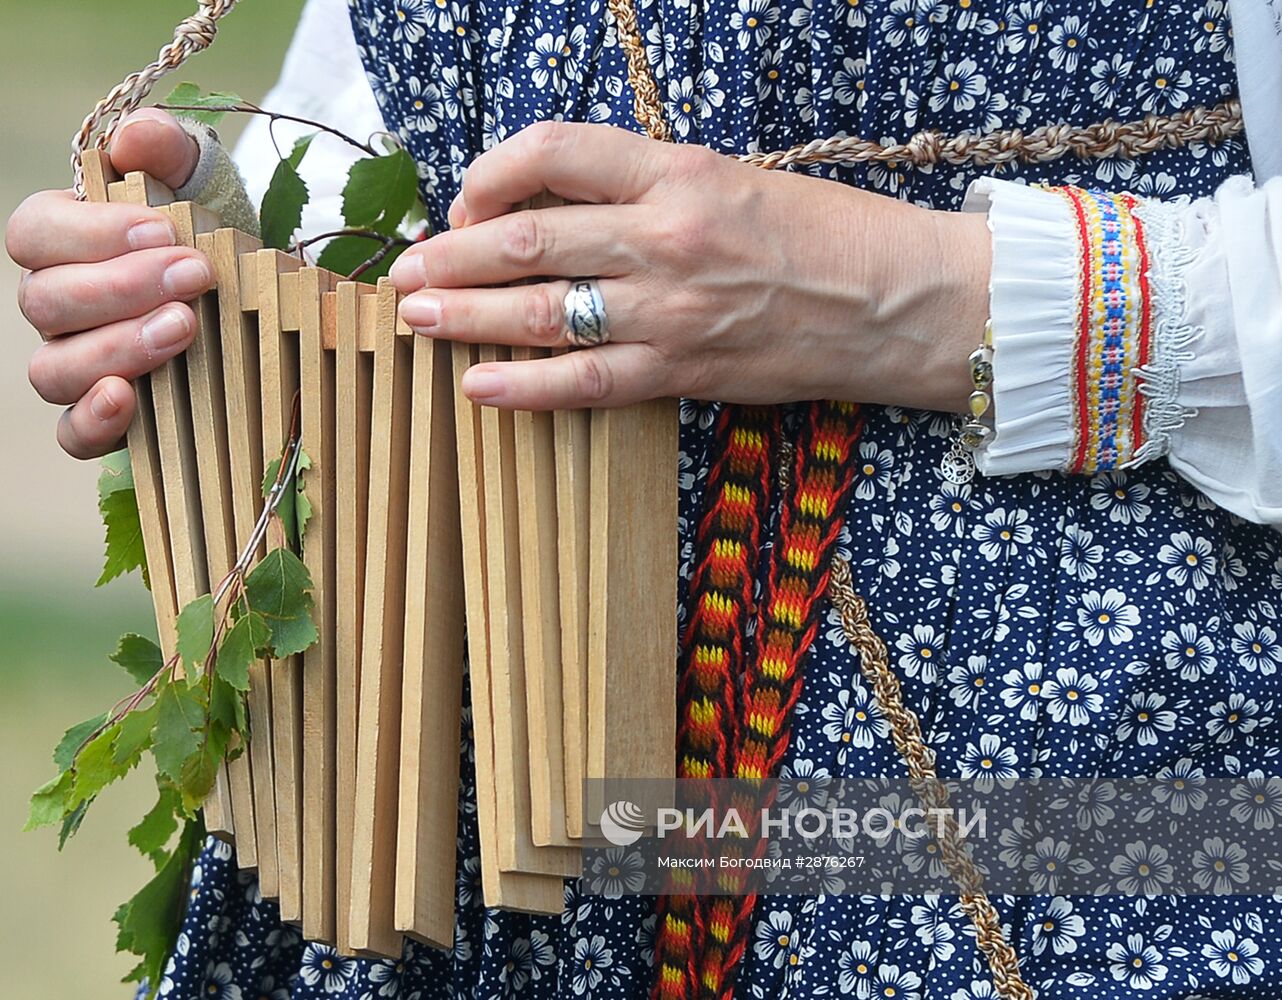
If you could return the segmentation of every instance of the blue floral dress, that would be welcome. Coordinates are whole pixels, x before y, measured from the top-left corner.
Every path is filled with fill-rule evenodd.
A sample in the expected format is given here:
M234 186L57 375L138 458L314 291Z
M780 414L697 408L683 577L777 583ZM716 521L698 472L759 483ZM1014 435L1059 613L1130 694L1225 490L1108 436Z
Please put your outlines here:
M1181 788L1258 769L1267 783L1277 778L1282 535L1225 514L1159 462L1089 478L1048 473L949 485L937 472L949 438L947 415L880 407L870 411L839 554L846 556L945 775L972 775L981 759L1008 775L1177 775ZM778 148L840 132L889 141L928 127L955 132L1120 119L1221 101L1235 91L1233 44L1225 0L637 0L640 25L678 140L734 152ZM452 952L407 943L402 962L346 959L284 927L225 845L210 842L196 872L190 910L161 994L227 1000L646 996L653 973L654 899L590 896L570 881L562 917L529 917L481 906L474 810L460 810L457 927ZM352 22L385 119L418 158L431 219L439 229L467 162L501 139L540 119L590 120L635 129L625 63L603 0L352 0ZM1027 980L1043 998L1282 997L1282 896L1120 896L995 898ZM737 996L984 1000L995 995L972 929L954 897L853 896L761 897ZM903 773L887 729L832 613L827 610L808 667L784 780L823 781ZM1120 160L1010 168L1003 175L1161 196L1210 194L1225 177L1250 169L1246 144L1236 141ZM892 165L820 169L821 175L938 209L957 210L973 169ZM682 405L681 550L687 576L719 406L688 401ZM474 796L470 732L462 735L463 800ZM1027 839L1013 853L1050 850Z

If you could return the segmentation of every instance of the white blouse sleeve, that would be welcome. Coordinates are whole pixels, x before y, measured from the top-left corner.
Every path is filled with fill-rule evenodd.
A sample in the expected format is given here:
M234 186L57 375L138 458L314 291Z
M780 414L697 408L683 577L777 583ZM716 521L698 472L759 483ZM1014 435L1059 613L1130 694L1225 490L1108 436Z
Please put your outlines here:
M1165 455L1174 469L1220 506L1247 519L1282 526L1282 178L1255 188L1247 177L1228 180L1212 199L1136 203L1133 214L1142 222L1146 246L1152 345L1144 366L1125 374L1140 381L1145 442L1125 464L1136 464ZM1081 424L1076 408L1082 405L1073 385L1081 300L1079 235L1069 201L1053 192L986 178L973 184L966 208L987 212L993 239L991 310L994 341L994 434L975 458L983 474L997 475L1054 469L1071 470Z
M262 108L324 123L362 142L385 127L359 56L345 0L307 0L277 83L261 102ZM320 134L312 144L302 170L309 186L310 200L303 217L303 232L320 233L342 228L341 194L351 163L365 154L331 135ZM277 145L287 152L296 139L316 129L281 120L271 131L266 117L254 116L248 124L233 154L254 204L259 204L279 160Z

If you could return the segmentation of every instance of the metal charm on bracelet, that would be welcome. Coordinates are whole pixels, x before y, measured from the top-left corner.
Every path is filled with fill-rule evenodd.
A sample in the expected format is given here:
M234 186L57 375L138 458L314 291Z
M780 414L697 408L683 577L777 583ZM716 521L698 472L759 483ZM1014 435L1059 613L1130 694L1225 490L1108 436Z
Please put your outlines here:
M609 339L608 319L599 282L593 278L573 279L563 301L565 320L570 343L577 347L590 347L607 343Z
M968 358L972 387L968 400L968 416L959 418L956 434L948 451L941 462L941 472L946 480L956 485L971 483L976 471L974 453L993 435L993 429L982 420L992 408L993 359L992 330L990 321L985 327L982 344Z

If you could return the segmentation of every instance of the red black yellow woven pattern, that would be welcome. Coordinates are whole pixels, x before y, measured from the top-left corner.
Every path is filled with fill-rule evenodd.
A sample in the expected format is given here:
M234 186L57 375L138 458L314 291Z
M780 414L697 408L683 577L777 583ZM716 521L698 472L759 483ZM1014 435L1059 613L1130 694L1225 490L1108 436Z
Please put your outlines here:
M755 610L756 640L746 654L743 645L762 528L769 511L772 450L757 452L758 434L767 444L777 437L777 426L755 410L727 410L718 431L727 453L738 452L738 460L718 463L709 482L708 508L700 527L699 560L691 586L692 619L682 668L678 771L682 778L737 778L734 798L745 816L757 815L760 784L777 770L791 738L791 714L802 689L802 662L817 629L817 606L826 589L830 559L853 477L848 457L862 426L858 407L844 403L813 403L797 444L761 605ZM754 896L743 895L738 868L721 869L719 890L733 895L691 896L697 890L691 873L673 873L673 892L660 901L656 956L658 966L654 1000L723 1000L732 996L736 971L746 946Z
M679 681L678 776L685 779L725 778L729 775L734 741L735 696L738 677L743 673L744 639L752 609L754 575L759 561L762 525L766 522L771 498L771 460L779 439L779 410L772 407L726 407L720 418L717 438L721 456L710 472L705 510L697 536L697 558L691 582L691 613L684 641ZM672 871L668 894L660 902L656 957L659 972L657 996L688 997L694 980L695 886L692 873L678 869Z
M757 612L755 654L748 659L733 762L734 801L742 817L755 818L770 801L760 789L764 780L777 774L790 743L792 714L804 683L803 661L818 628L818 604L827 590L832 551L843 525L843 515L853 481L853 464L848 459L863 427L859 408L847 402L820 402L812 406L785 493L763 601ZM736 974L746 948L756 896L742 892L746 870L737 866L722 870L722 894L706 900L706 936L700 961L701 995L706 1000L727 1000L732 996ZM750 826L749 832L758 853L764 845Z

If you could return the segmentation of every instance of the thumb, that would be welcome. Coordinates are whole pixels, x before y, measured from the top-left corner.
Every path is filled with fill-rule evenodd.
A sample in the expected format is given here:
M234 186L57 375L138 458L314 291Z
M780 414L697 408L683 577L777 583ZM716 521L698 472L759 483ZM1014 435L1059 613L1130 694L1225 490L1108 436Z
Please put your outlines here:
M132 171L143 171L175 190L186 184L195 170L199 157L199 148L195 140L183 129L172 115L155 108L144 108L128 116L114 135L110 151L111 161L116 170L122 174Z

